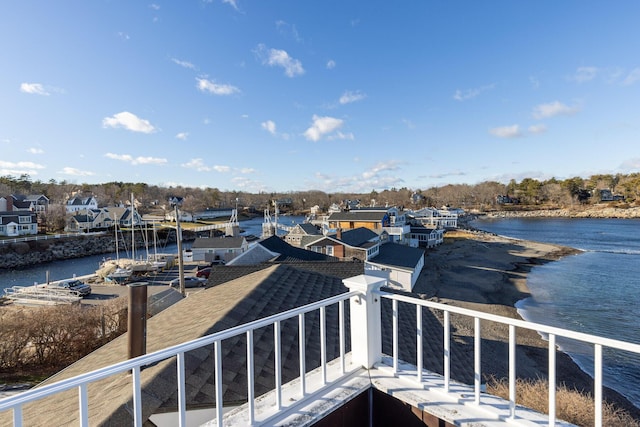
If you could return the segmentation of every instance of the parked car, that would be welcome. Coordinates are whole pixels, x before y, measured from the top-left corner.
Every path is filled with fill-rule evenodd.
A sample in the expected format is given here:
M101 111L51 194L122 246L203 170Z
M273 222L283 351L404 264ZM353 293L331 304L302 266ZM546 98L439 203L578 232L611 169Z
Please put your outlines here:
M205 267L207 268L203 268L197 271L196 276L196 277L200 277L208 279L211 272L211 267Z
M189 288L202 287L206 285L207 279L202 277L188 276L184 278L185 288ZM170 281L170 286L176 288L180 288L180 278L176 278Z
M75 279L69 280L47 284L47 288L52 289L58 289L76 291L81 296L87 296L91 294L92 290L91 286L79 280Z

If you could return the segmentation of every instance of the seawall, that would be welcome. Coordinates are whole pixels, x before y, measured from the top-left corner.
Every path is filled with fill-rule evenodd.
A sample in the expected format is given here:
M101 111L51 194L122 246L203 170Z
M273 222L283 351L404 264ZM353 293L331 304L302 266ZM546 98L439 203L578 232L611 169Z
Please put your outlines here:
M25 267L47 262L72 259L87 256L116 252L115 237L110 236L81 235L56 239L8 243L0 244L0 269L7 269ZM136 248L144 248L146 244L142 236L136 236ZM169 235L168 239L169 243L175 243L175 236Z

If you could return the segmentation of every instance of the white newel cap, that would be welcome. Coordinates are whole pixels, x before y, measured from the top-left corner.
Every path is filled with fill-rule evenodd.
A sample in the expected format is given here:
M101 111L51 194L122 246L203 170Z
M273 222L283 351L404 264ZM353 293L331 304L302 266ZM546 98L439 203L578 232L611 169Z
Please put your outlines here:
M350 298L351 344L352 362L369 369L382 360L381 321L380 297L373 292L386 284L386 279L378 277L364 275L360 275L342 280L344 284L350 290L361 294Z

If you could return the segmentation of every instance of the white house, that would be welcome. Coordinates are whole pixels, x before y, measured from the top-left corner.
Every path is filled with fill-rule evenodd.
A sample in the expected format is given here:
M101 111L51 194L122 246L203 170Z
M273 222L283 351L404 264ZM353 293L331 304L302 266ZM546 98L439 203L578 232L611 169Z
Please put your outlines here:
M366 275L386 278L391 286L400 288L405 291L411 292L415 284L424 265L424 250L396 243L387 243L380 246L378 255L365 262L364 270Z
M98 209L98 203L94 196L81 198L75 197L69 199L66 204L66 213L72 213L77 212L83 210Z
M208 262L221 261L228 262L248 250L248 244L244 236L239 237L205 238L197 238L193 243L191 247L193 256L193 261L203 261Z
M37 217L35 213L26 211L12 212L8 212L0 212L0 236L15 237L26 235L34 235L38 234Z

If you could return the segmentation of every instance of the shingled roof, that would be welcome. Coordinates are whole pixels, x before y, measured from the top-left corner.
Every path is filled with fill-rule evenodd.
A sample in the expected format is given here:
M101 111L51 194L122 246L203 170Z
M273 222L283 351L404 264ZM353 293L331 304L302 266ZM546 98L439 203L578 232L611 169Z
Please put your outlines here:
M343 262L339 263L302 263L298 265L273 265L192 295L147 320L147 351L152 352L348 291L337 275L346 275L357 263ZM120 374L89 385L89 425L112 426L132 425L132 380L130 374ZM177 411L176 358L143 368L141 372L143 415L145 425L152 425L149 418L152 414ZM185 358L187 410L215 406L213 349L208 347L188 352ZM23 408L24 424L31 426L72 425L78 424L77 390L70 390L40 400ZM224 341L222 345L223 387L225 404L241 403L247 400L246 371L246 334ZM120 362L127 358L127 338L125 334L90 354L41 384L48 384ZM274 388L274 355L273 328L267 327L254 331L255 396L259 396ZM281 322L282 380L287 382L299 377L297 319ZM416 364L416 311L413 305L399 303L399 345L400 359ZM456 379L468 382L473 380L473 353L464 350L469 344L464 337L451 341L451 355ZM306 370L315 369L320 364L319 315L315 312L305 315L306 339ZM443 348L440 318L423 308L423 323L425 355L439 354ZM336 358L339 353L337 310L335 305L326 309L327 361ZM392 322L391 301L382 299L382 331L383 353L392 354ZM442 358L424 358L425 368L438 373L443 373ZM350 351L349 309L345 311L346 351ZM8 421L9 412L0 413L0 425ZM337 264L344 266L341 272Z
M335 260L336 258L331 256L295 247L282 240L282 239L276 236L272 236L256 243L272 252L280 254L275 260L276 261L294 260L299 261L324 261Z
M284 265L271 266L192 295L147 320L147 352L155 351L348 291L339 277L330 275L331 269L325 266L325 274ZM132 398L130 374L119 374L89 386L89 421L90 425L117 426L132 424L131 410ZM172 359L145 368L142 372L142 387L143 417L146 421L153 413L177 411L176 360ZM215 406L214 363L211 346L189 352L186 356L186 393L189 409ZM228 404L246 402L246 335L225 340L222 345L223 356L224 400ZM24 408L24 425L51 425L51 414L56 413L56 423L60 425L78 424L77 394L75 390L46 398ZM95 351L42 383L47 384L117 363L127 359L127 338L125 334ZM254 332L255 364L255 394L260 395L274 388L274 349L272 328L264 328ZM282 355L283 381L288 382L299 376L298 357L297 319L282 322ZM306 315L305 323L307 336L306 353L306 366L309 371L320 365L320 344L317 339L319 328L319 316L316 312ZM337 306L327 308L327 357L331 360L339 355Z
M419 261L424 255L425 251L423 249L410 247L405 245L394 243L387 243L380 246L379 254L370 260L372 263L383 264L403 268L415 268Z

